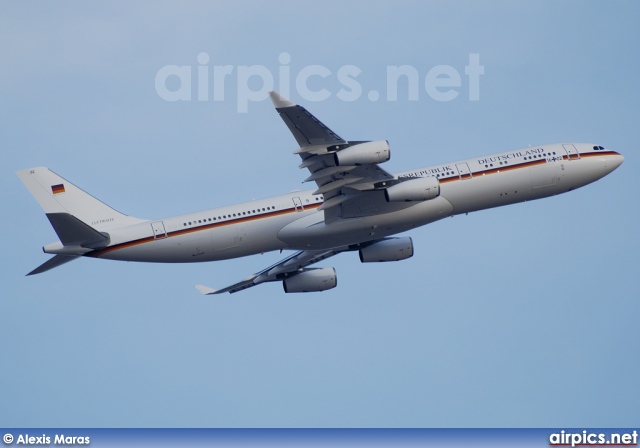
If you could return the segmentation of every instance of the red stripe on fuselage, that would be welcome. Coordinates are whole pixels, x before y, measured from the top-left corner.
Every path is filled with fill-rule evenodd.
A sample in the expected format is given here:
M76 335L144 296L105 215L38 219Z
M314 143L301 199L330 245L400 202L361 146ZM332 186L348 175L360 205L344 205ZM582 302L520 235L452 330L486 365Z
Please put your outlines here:
M229 225L283 215L297 212L301 207L293 208L265 213L258 215L245 216L238 218L221 222L214 222L166 233L166 238L178 236ZM93 257L99 257L104 254L117 250L134 246L154 241L157 239L165 239L165 237L159 238L152 236L122 243L111 246L88 253L86 256ZM303 208L305 210L318 208L322 203L308 205Z
M285 210L275 211L258 215L252 215L221 222L214 222L166 233L168 238L229 225L257 220L296 212L299 209L294 207ZM496 168L492 168L463 175L458 175L439 179L440 183L447 183L457 181L470 179L482 175L486 175L540 165L548 163L545 157L540 159L534 160L512 165L506 165ZM91 257L99 257L104 254L120 249L126 248L154 241L159 238L152 236L118 244L94 251L84 255ZM600 152L592 152L576 154L571 160L575 160L586 157L603 156L617 156L621 155L614 151L604 151ZM318 208L322 203L308 205L304 207L305 210ZM565 155L562 160L569 160L569 156Z

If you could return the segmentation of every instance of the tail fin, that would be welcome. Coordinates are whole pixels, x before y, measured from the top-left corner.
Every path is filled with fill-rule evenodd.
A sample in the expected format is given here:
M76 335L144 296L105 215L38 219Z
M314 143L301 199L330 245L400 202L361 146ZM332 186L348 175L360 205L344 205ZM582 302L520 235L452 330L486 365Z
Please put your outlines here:
M47 215L58 213L66 213L72 215L81 221L99 231L105 231L111 228L124 226L145 221L140 219L131 217L118 212L45 167L38 167L17 171L18 176L42 207Z
M60 239L60 243L54 243L45 247L43 251L57 255L26 275L37 274L59 266L97 248L106 247L109 243L108 229L144 222L144 220L128 216L116 211L45 167L38 167L16 172L18 176L39 203L44 210L53 228Z

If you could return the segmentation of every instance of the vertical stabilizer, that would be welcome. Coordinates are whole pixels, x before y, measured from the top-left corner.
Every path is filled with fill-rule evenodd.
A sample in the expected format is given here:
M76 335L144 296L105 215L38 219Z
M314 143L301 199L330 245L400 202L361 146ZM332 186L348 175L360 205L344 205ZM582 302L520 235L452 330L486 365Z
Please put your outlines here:
M16 172L18 176L42 207L47 215L63 213L72 215L81 221L99 231L107 231L112 228L125 226L145 221L140 219L131 217L118 212L45 167L30 168Z
M106 247L110 244L109 230L134 224L145 221L140 219L131 217L118 212L56 174L45 167L39 167L18 171L17 175L29 190L44 210L60 241L44 247L43 251L56 255L26 275L32 275L44 272L76 259L80 256L100 248Z

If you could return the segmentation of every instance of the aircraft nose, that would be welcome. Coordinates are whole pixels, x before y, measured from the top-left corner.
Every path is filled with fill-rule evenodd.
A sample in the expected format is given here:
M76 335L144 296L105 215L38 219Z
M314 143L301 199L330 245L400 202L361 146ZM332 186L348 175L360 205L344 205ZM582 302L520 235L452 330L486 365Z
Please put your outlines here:
M624 160L624 156L616 152L612 152L613 154L609 157L607 157L607 163L606 167L608 172L611 172L618 168L623 162Z

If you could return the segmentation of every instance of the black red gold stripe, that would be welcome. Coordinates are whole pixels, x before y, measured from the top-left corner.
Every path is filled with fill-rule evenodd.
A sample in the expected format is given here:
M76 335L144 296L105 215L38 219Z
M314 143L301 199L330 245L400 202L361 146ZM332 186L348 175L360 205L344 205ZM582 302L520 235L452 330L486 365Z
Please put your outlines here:
M293 207L292 208L265 213L258 215L245 216L230 220L218 222L214 222L170 232L167 232L166 237L172 237L184 235L204 230L211 229L233 224L253 221L265 218L279 216L295 212L301 208L297 208ZM146 237L118 244L87 253L86 256L95 258L110 252L121 249L135 246L154 241L161 238L153 236ZM304 207L304 210L315 209L319 207L323 203L316 203Z
M521 168L539 165L547 163L545 159L536 160L512 165L506 165L502 166L474 172L460 176L456 175L452 177L446 178L441 178L439 183L446 183L461 180L468 179L482 175L492 174L519 169Z
M200 231L244 222L248 222L270 217L279 216L296 212L299 208L293 207L287 209L265 213L258 215L245 216L231 220L209 223L198 226L167 232L166 237L172 237L184 235ZM460 175L439 179L441 184L462 180L469 179L483 175L487 175L540 165L548 163L546 158L539 159L512 165L506 165ZM88 253L84 256L93 257L97 257L113 251L138 245L154 241L161 238L155 236L147 237L111 246ZM620 154L613 151L602 151L576 154L575 157L566 155L562 156L562 160L573 160L581 158L599 156L612 156ZM316 203L304 207L305 210L319 208L323 203ZM60 184L51 187L56 195L55 189L59 187L64 193L64 186Z

